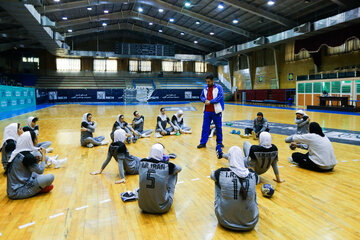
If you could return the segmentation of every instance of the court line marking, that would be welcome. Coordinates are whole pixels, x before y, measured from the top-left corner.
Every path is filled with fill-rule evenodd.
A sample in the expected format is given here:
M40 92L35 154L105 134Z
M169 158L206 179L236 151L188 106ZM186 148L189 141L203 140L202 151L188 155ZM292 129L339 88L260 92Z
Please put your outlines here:
M34 222L32 222L22 225L17 228L22 229L35 224L35 220Z
M278 166L278 168L283 168L285 166Z
M59 216L64 215L64 213L63 212L59 213L48 217L51 219L55 218Z
M210 178L210 176L207 176L207 178Z
M359 159L353 159L355 160L351 160L355 162L360 161Z
M84 206L79 207L74 210L78 210L76 211L81 210L89 207L88 206L88 205L84 205Z
M196 181L201 179L199 178L193 178L195 179L191 179L191 181Z
M349 162L347 160L343 160L340 162Z
M111 199L106 199L98 202L100 203L98 204L106 203L107 202L111 202Z
M296 165L292 164L294 165L290 165L290 167L294 167L298 165Z
M181 184L185 182L184 181L181 181L177 182L177 184Z

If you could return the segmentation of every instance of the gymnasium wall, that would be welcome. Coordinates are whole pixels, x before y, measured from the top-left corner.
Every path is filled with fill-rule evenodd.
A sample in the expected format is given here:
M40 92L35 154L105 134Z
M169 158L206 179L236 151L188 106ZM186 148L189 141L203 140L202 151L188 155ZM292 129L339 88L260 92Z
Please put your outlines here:
M34 107L36 106L35 95L35 89L33 88L6 86L0 85L0 112L11 111Z

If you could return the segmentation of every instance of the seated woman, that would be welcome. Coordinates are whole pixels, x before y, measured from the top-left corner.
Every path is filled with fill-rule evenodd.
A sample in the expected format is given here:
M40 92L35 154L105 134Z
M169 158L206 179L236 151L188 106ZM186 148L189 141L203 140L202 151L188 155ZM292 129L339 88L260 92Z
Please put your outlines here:
M292 136L291 143L295 148L300 143L308 145L308 153L304 154L297 152L293 153L291 158L289 156L289 162L296 164L300 167L303 168L319 172L325 172L332 171L337 163L333 147L329 139L325 135L322 131L320 125L316 122L311 122L309 126L309 134L296 135Z
M174 126L178 127L180 133L182 134L186 133L188 134L192 133L191 128L186 126L185 126L183 118L183 112L182 110L178 110L177 113L172 116L171 122L172 122Z
M258 175L260 175L264 173L272 166L276 178L273 180L279 183L284 182L284 180L280 178L277 162L278 162L278 148L272 143L272 139L270 133L266 132L261 132L259 140L259 145L251 145L251 142L245 141L243 145L243 149L245 156L245 166L251 169ZM228 158L228 154L223 154L223 157Z
M29 198L39 193L47 193L53 189L52 181L53 183L55 177L51 174L43 174L45 168L46 154L46 150L43 148L38 149L37 147L38 141L35 132L29 131L22 134L18 139L16 148L11 155L7 169L7 194L10 199L20 199ZM34 152L38 152L40 151L42 155L41 159L34 156Z
M165 109L161 107L160 112L160 113L157 118L157 123L155 129L155 137L160 138L166 135L175 135L178 130L179 130L178 127L175 126L166 115L165 113ZM167 123L169 123L171 127L167 128L166 129Z
M242 150L236 146L230 148L228 155L229 168L220 168L217 170L212 172L210 176L215 182L215 213L219 223L222 226L229 229L241 231L252 230L258 222L259 214L256 191L256 185L259 181L257 174L249 171L245 165Z
M38 137L39 133L39 127L37 124L37 123L39 120L39 118L31 116L32 117L28 117L27 122L27 126L24 126L23 129L24 132L29 131L34 131ZM41 147L46 149L47 153L51 153L54 149L53 148L49 148L52 143L51 141L47 141L39 143L37 147Z
M85 113L82 118L81 129L81 137L80 141L82 146L87 146L85 147L91 148L95 146L106 145L110 142L104 141L106 137L102 136L96 137L94 139L93 135L93 131L94 133L97 126L97 123L94 121L92 121L92 114L90 113Z
M126 133L123 129L119 129L114 131L114 142L110 144L106 160L104 162L100 170L90 173L93 175L101 174L110 161L111 161L112 157L118 162L118 166L121 180L115 181L116 184L125 183L125 174L133 175L138 173L139 169L139 165L141 158L134 156L130 155L129 151L128 151L124 142L126 138Z
M140 162L139 173L139 188L138 202L139 206L144 212L153 213L164 213L169 211L173 202L175 187L177 180L177 174L181 171L181 167L174 164L163 159L164 153L164 145L157 143L152 146L149 158L142 159Z
M117 119L113 126L112 131L112 132L110 135L112 140L114 141L113 137L114 131L118 129L122 129L127 133L127 137L126 140L129 145L131 142L132 137L133 139L133 134L137 136L141 134L136 133L132 127L124 120L124 115L119 114L117 117ZM134 143L136 142L135 140Z
M2 164L5 171L6 172L8 161L9 160L12 153L15 149L17 140L19 137L23 132L23 131L19 123L12 123L7 126L6 126L4 130L4 134L2 144L0 150L2 154Z
M310 121L310 119L306 113L302 110L298 110L297 112L296 110L295 124L297 124L297 129L295 134L307 134L308 132L309 125ZM297 147L308 150L308 146L305 144L297 144ZM285 139L286 144L287 143L291 143L292 136L290 136ZM293 150L297 149L296 148L290 144L290 148Z
M260 134L260 133L265 132L263 131L269 132L269 126L268 121L267 119L263 117L263 113L258 111L257 116L253 121L253 127L251 128L252 127L245 128L245 134L240 136L244 138L249 138L249 135L253 133L254 135L254 139L258 139Z
M143 130L144 124L144 116L140 115L138 111L134 111L133 116L134 114L134 120L133 118L132 126L134 130L134 131L138 133L138 135L134 134L133 142L135 143L140 137L147 138L145 137L150 137L150 136L153 131L152 129L147 130Z

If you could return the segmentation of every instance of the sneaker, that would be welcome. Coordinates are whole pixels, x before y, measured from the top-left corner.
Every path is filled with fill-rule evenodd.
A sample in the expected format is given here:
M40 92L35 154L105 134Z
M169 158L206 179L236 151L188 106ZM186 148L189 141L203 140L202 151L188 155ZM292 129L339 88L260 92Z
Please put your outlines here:
M191 134L193 132L190 130L188 131L182 131L187 134Z
M206 144L200 144L196 147L200 149L201 148L206 148Z
M90 143L86 146L89 148L91 148L95 146L91 143Z
M40 192L41 193L47 193L51 191L54 187L53 185L49 185L51 186L47 186L43 188Z
M54 158L56 161L58 159L59 155L57 154Z
M152 136L149 134L150 135L143 134L141 136L142 138L146 138Z
M137 139L138 138L133 138L133 143L136 143Z
M244 138L248 138L251 137L247 134L241 134L240 137Z
M126 141L129 145L131 142L131 138L127 138L129 139L126 139Z
M160 132L155 132L155 137L158 138L162 138L164 136L159 133Z
M56 156L52 158L53 157L49 157L48 161L47 162L47 167L50 167L52 163L55 163L59 156L57 154Z
M54 148L47 148L46 151L46 153L50 153L53 152Z
M295 162L294 162L292 157L288 157L288 161L293 164L295 165L299 165Z
M62 159L56 160L56 162L54 162L54 167L55 169L59 168L64 165L67 161L67 158Z
M105 140L101 142L101 145L105 145L109 144L109 141Z
M177 133L177 131L174 131L169 134L171 135L176 135Z

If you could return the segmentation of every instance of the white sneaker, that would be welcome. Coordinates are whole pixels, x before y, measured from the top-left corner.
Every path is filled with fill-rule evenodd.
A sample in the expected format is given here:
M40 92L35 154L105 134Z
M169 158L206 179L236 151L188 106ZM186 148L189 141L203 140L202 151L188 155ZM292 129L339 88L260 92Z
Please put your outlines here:
M58 159L59 155L57 154L54 158L56 161Z
M143 134L141 136L142 138L146 138L152 136L149 134L150 135Z
M288 161L293 164L296 165L298 165L298 163L294 162L292 157L288 157Z
M56 160L56 162L54 162L54 167L55 169L59 168L64 165L67 161L67 158L62 159Z
M53 152L54 148L47 148L46 151L46 153L50 153Z
M105 141L107 140L103 141L102 140L101 145L105 145L109 144L109 141Z
M193 132L190 130L188 131L182 131L187 134L191 134ZM211 137L212 137L212 136L211 135Z
M91 143L90 142L87 146L88 148L92 148L94 145Z
M155 135L156 138L162 138L163 136L158 132L156 132Z
M178 132L174 131L170 133L170 135L174 135Z

